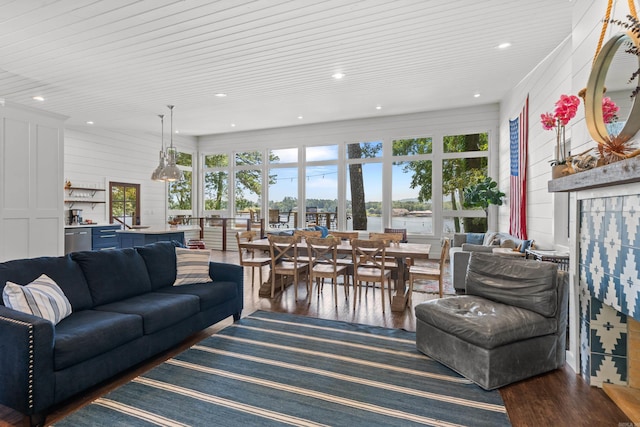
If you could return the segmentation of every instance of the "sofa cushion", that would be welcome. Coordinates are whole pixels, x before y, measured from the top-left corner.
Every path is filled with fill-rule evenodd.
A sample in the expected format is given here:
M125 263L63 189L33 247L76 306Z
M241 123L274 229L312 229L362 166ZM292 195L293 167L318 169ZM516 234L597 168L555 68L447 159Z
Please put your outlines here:
M21 284L26 283L30 283L44 273L49 277L61 288L72 307L73 311L78 311L92 307L93 303L88 286L80 266L68 255L59 257L43 257L28 259L13 260L0 263L0 291L4 288L6 282L9 281Z
M166 286L170 286L174 283L176 276L176 254L175 249L179 243L175 241L168 242L162 241L135 248L144 260L150 280L152 289L158 289Z
M499 244L498 237L498 232L491 231L487 231L484 235L483 242L481 243L485 246L490 246L495 244Z
M555 333L557 326L555 318L547 318L535 312L521 308L500 303L476 296L465 295L441 299L431 300L417 305L415 309L416 318L465 341L486 349L491 349L517 341Z
M162 293L173 294L194 295L198 297L200 301L200 311L205 311L215 306L237 297L237 285L233 282L222 281L220 282L215 282L192 284L180 286L171 286L159 289L155 292Z
M55 329L54 360L54 370L60 370L72 366L113 349L143 336L142 320L140 316L110 312L106 312L91 310L84 310L72 314L57 325Z
M44 274L24 286L8 281L2 293L3 301L6 307L25 313L40 317L50 321L54 324L58 323L63 319L72 313L72 308L64 293L56 283L49 277Z
M462 246L462 250L464 251L473 252L481 252L492 253L492 252L495 247L496 246L486 246L479 244L464 243Z
M144 334L151 334L183 320L199 312L200 302L198 297L194 295L180 295L151 292L123 300L95 307L95 310L138 315L142 317Z
M557 298L556 294L557 278L557 265L549 262L536 262L524 260L511 260L507 262L501 257L477 252L473 252L469 261L466 278L466 290L467 294L482 296L492 300L527 309L548 317L554 316L557 309Z
M117 301L151 291L151 284L144 260L134 248L127 248L118 250L100 251L92 251L76 252L71 254L72 258L79 264L86 278L95 306Z
M474 244L478 245L482 245L484 240L485 233L467 233L466 243Z
M209 275L209 264L211 253L209 250L197 250L191 249L175 248L177 272L176 273L176 279L172 286L179 286L187 284L211 282L211 278Z
M453 237L452 246L453 247L461 247L463 243L467 243L467 237L466 233L454 233Z

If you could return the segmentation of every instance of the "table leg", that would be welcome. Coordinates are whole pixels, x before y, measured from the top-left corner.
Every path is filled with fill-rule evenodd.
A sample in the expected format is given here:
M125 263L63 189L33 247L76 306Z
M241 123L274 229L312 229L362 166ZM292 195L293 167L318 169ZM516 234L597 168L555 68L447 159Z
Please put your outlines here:
M406 286L406 282L407 278L405 274L406 265L404 257L398 257L397 260L398 269L395 292L392 297L391 306L391 310L395 312L400 312L404 311L408 301L408 287Z

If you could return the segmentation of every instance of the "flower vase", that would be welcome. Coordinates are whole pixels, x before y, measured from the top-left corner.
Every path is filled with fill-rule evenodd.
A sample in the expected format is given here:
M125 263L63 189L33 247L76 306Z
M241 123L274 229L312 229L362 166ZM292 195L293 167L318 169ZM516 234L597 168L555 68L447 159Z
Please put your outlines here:
M570 169L566 164L559 164L557 165L553 165L552 168L552 179L555 179L563 177L571 174Z

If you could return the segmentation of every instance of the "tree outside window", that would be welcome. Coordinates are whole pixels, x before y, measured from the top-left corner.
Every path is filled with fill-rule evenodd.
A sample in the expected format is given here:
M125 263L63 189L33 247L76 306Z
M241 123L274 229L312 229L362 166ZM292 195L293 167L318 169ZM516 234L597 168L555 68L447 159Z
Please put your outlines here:
M169 183L168 198L169 210L192 211L192 155L188 153L178 152L177 155L176 163L183 172L183 179Z

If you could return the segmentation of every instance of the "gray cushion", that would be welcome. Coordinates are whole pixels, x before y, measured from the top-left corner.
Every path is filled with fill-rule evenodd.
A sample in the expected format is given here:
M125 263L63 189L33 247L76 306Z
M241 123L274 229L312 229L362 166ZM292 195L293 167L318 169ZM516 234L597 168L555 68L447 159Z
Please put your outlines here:
M462 249L463 251L492 253L492 252L495 247L496 246L485 246L480 244L476 244L466 243L462 245Z
M461 247L462 245L463 244L467 242L467 238L466 233L455 233L453 237L452 247Z
M556 321L552 318L547 318L529 310L500 303L476 296L465 295L427 301L416 306L415 311L417 318L437 328L468 342L486 349L492 349L512 342L554 333L556 329Z
M511 260L507 261L502 257L476 252L472 252L467 269L466 284L466 293L472 295L477 295L506 304L528 309L547 317L555 316L557 308L556 282L557 280L557 265L549 262L536 262L525 260Z
M116 250L77 252L71 254L72 259L79 263L86 278L93 301L96 306L120 300L151 291L151 285L144 260L134 248Z
M144 332L146 334L151 334L192 316L199 312L200 302L198 297L194 295L174 295L155 292L151 292L120 301L96 307L95 310L130 314L135 314L142 317Z

